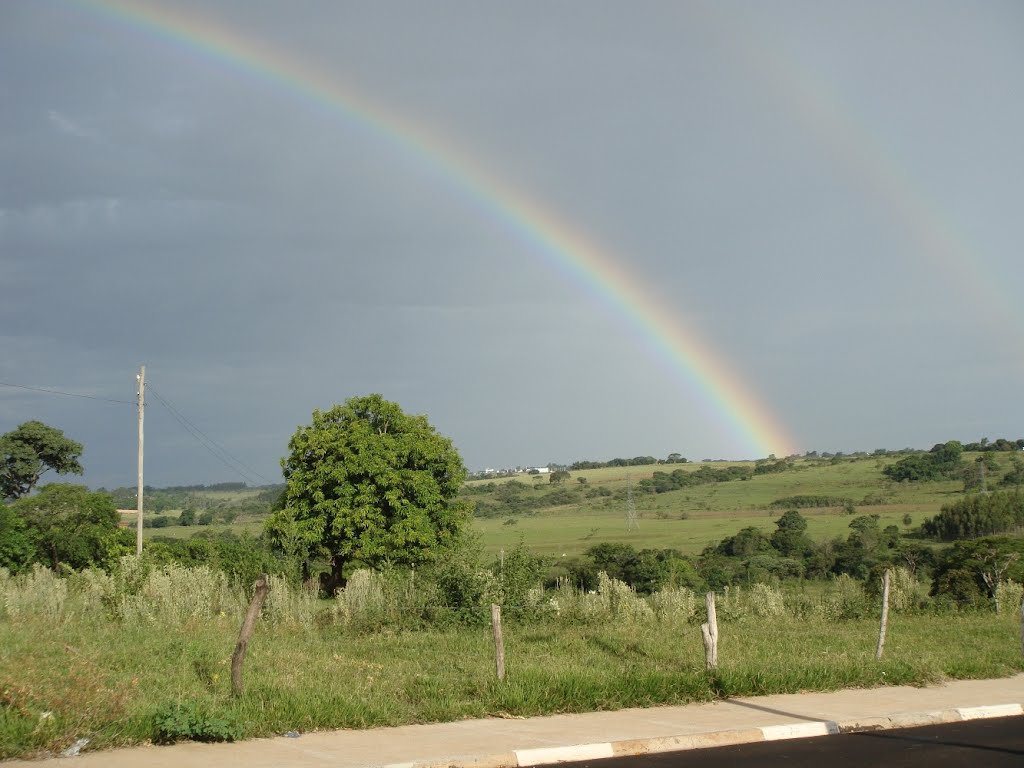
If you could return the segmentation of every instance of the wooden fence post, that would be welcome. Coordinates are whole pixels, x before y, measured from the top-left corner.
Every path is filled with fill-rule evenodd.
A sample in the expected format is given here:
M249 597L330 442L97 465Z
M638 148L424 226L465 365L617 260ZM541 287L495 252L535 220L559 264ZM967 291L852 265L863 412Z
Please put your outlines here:
M710 671L718 669L718 630L714 592L707 592L706 597L707 622L701 625L701 630L706 656L706 669Z
M495 647L496 669L497 678L504 681L505 675L505 654L503 642L501 619L501 610L500 606L496 604L491 604L491 612L493 635Z
M232 680L232 691L235 696L239 696L243 693L242 671L248 643L254 631L256 622L270 588L268 575L264 573L260 575L255 584L255 591L242 625L237 643L232 656L231 672Z
M883 578L882 607L879 637L876 652L876 660L881 660L884 648L887 624L889 603L890 583L891 574L890 569L886 569Z

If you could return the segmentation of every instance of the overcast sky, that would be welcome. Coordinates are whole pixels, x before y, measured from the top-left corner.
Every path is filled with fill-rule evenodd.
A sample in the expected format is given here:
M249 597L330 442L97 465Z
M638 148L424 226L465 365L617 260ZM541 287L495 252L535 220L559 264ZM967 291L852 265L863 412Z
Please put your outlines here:
M667 313L676 332L699 340L790 437L799 451L926 447L943 440L1024 436L1024 9L1020 2L474 2L372 2L233 0L168 3L193 30L216 28L333 88L386 124L383 131L243 61L227 61L200 39L191 44L94 2L5 0L0 12L0 382L124 401L115 403L0 386L0 433L35 417L85 444L86 482L94 486L134 485L136 448L135 373L146 363L148 383L183 417L245 466L241 474L203 448L157 397L146 395L147 483L277 482L289 437L313 410L378 391L451 436L470 469L676 452L691 458L753 458L749 441L695 379L678 374L618 306L587 287L496 211L487 186L474 188L430 148L447 147L601 250ZM425 146L403 145L389 130L430 138Z

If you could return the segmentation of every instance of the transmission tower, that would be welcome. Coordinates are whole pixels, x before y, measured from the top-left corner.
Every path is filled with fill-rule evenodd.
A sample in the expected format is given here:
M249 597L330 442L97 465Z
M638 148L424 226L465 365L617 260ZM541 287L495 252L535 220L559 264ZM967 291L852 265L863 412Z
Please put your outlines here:
M639 529L636 510L632 490L631 476L627 473L626 479L627 481L627 507L626 514L627 532Z

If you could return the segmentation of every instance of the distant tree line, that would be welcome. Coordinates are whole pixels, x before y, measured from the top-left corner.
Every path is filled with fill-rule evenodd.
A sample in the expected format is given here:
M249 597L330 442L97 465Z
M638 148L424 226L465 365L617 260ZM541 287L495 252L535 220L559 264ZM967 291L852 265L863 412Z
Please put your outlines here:
M987 438L983 438L978 442L968 443L963 446L965 451L976 452L986 452L990 451L1007 452L1017 450L1024 450L1024 438L1011 441L1007 439L1001 438L991 442Z
M666 460L659 460L652 456L638 456L631 459L627 458L616 458L606 461L583 460L571 463L568 467L572 471L596 469L615 467L642 466L664 463L685 463L687 460L676 454L671 454L679 458L674 462L670 462Z
M836 496L803 494L784 497L772 501L768 504L769 509L793 509L839 507L848 507L853 506L854 502L853 498Z
M753 467L741 465L728 466L720 468L704 464L694 471L676 469L670 473L655 471L651 478L646 478L637 482L637 490L658 493L663 493L690 487L715 483L728 482L734 480L748 480L756 473Z

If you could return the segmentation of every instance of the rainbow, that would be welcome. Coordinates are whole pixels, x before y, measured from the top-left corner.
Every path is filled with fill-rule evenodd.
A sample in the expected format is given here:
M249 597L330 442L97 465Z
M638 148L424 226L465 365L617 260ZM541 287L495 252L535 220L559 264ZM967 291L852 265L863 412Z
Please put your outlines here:
M744 65L750 78L764 84L765 90L776 96L787 113L797 116L845 178L859 186L865 199L897 220L916 247L908 250L909 255L918 254L924 275L937 274L970 304L972 314L986 318L991 333L1010 338L1015 347L1022 348L1018 299L991 277L991 269L980 266L978 249L956 228L953 218L911 174L878 132L857 111L838 97L842 89L824 80L815 67L796 59L784 40L771 40L763 28L754 26L743 14L728 14L719 3L697 3L692 9L700 14L706 30L732 61Z
M616 260L529 197L501 181L474 160L415 123L376 104L291 53L238 34L212 20L163 6L118 0L69 0L72 4L110 20L138 29L251 75L331 111L385 141L441 176L474 206L504 226L532 248L542 253L559 272L626 320L650 350L682 380L696 389L720 421L727 426L748 458L795 452L796 442L752 392L741 384L741 377L690 329L681 327L677 315Z

